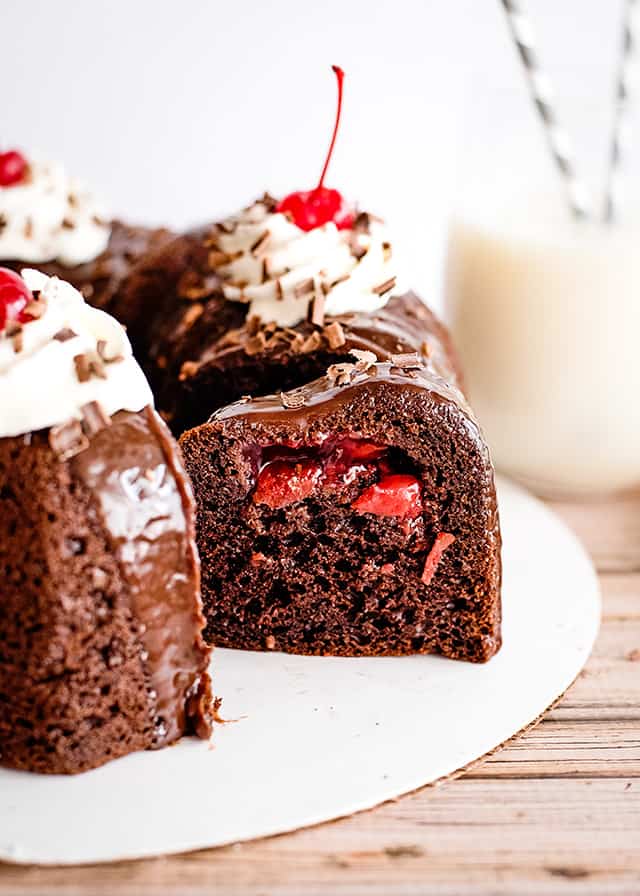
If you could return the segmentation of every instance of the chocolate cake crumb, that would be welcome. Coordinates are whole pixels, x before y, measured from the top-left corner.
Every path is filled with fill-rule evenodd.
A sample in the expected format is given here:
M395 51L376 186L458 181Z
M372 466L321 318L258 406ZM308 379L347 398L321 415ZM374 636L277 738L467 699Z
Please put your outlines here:
M80 421L73 420L51 428L48 437L50 446L59 461L63 462L77 455L87 448L89 444L89 440L83 431Z
M195 362L191 361L187 361L182 364L179 375L179 379L183 381L193 376L198 371L199 365Z
M55 334L54 333L53 339L62 343L63 343L77 337L77 334L73 330L68 327L64 327Z
M83 416L82 424L82 429L87 436L91 437L106 427L111 425L111 419L98 401L92 401L81 406L81 412Z
M265 647L267 650L271 650L275 649L276 643L275 637L272 635L270 635L265 638Z

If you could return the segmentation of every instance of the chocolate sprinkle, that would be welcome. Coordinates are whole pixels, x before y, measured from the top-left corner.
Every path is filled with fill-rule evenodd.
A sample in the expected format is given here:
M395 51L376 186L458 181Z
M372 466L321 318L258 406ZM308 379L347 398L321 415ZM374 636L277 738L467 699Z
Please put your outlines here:
M268 241L270 234L269 230L265 230L252 245L250 248L251 255L256 255L261 247Z
M311 304L310 313L310 322L316 326L322 327L324 323L325 296L321 291L316 288L313 300Z
M378 295L382 295L390 290L395 286L397 277L393 276L383 283L373 288L373 292Z
M89 446L89 441L82 428L80 421L73 420L50 429L48 438L50 447L59 461L63 462L78 454Z
M391 363L402 370L416 370L422 368L424 365L424 361L417 352L409 353L395 354L391 355Z
M357 363L355 365L355 370L359 372L365 372L375 365L378 359L374 352L365 350L351 349L349 353L357 359Z
M67 327L64 327L55 334L54 333L53 339L62 343L63 343L77 337L77 334L71 329Z

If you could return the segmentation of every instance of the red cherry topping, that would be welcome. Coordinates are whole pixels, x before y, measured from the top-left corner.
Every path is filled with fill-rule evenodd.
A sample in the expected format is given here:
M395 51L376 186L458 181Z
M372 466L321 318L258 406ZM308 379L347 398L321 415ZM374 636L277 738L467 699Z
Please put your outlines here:
M381 516L387 516L405 518L416 518L423 510L420 483L415 477L407 474L393 474L383 477L379 482L367 487L351 505L354 510L360 513L370 513Z
M322 465L317 461L303 459L296 461L274 460L266 465L260 472L253 498L254 503L265 504L272 508L279 508L305 499L313 492L322 474Z
M0 267L0 331L4 330L8 323L12 322L23 323L30 321L32 317L24 312L28 304L33 301L33 296L20 276L16 273L8 269Z
M444 552L455 540L455 536L449 533L442 532L437 535L433 545L426 559L421 579L424 584L428 585L432 580L442 556Z
M338 191L324 187L324 179L333 153L340 122L342 104L344 71L335 64L332 68L337 78L338 90L338 99L335 122L331 141L319 182L316 188L310 191L298 191L290 194L281 200L275 209L279 212L287 213L298 227L306 232L330 222L334 222L338 229L349 229L353 226L354 214Z
M4 187L16 185L23 180L28 168L27 162L22 154L14 149L0 154L0 186Z

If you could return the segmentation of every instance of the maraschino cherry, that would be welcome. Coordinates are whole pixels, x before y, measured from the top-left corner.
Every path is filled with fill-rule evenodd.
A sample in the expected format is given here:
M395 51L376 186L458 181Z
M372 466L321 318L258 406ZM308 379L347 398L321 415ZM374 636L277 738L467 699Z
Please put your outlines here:
M0 267L0 331L4 330L9 322L24 323L33 319L31 315L25 313L25 309L33 300L33 296L23 280L18 274L8 269Z
M10 150L0 154L0 187L4 187L16 185L23 180L28 168L28 163L22 154L16 150Z
M308 231L333 221L338 229L349 229L353 226L354 218L353 212L339 192L324 186L324 180L332 155L339 127L342 103L344 71L335 64L332 68L337 78L338 90L338 98L335 122L331 141L319 182L316 188L310 191L298 191L290 194L281 200L277 207L277 211L288 215L301 230Z

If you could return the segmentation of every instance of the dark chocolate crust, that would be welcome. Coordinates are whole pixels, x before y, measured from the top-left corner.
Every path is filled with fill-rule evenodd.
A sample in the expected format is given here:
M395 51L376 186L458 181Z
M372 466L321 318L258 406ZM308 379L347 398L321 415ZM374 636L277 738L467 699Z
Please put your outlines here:
M194 542L194 503L176 446L162 421L149 407L138 413L118 412L109 425L93 435L86 449L68 460L59 461L51 449L48 430L0 440L0 564L3 574L0 620L0 765L46 773L77 773L136 750L162 747L186 733L210 734L211 690L207 671L209 651L202 638L203 619L199 590L199 564Z
M162 228L149 228L130 225L116 219L112 224L111 234L107 248L95 260L73 267L69 267L56 262L40 263L26 263L16 259L1 260L0 264L18 272L25 268L35 268L50 276L56 276L70 283L80 291L91 305L112 313L115 300L124 283L134 267L143 256L158 249L172 238L171 232ZM120 310L123 314L119 321L127 326L129 322L125 305L121 305Z
M176 435L206 420L213 411L245 395L265 394L294 388L321 376L331 364L344 361L352 348L374 352L379 360L387 360L395 353L416 352L429 357L429 363L445 377L461 386L461 373L447 331L415 294L394 295L383 309L371 314L349 314L325 319L321 326L305 321L290 329L259 325L255 319L247 319L247 304L224 300L220 282L209 262L213 225L179 236L149 255L136 268L112 309L118 318L127 320L130 339L154 390L158 408Z
M477 425L460 392L427 366L406 371L391 363L377 363L365 372L351 371L346 386L326 377L287 395L240 402L219 412L208 422L184 434L180 441L198 502L198 542L203 568L203 602L208 622L206 634L222 646L313 654L371 655L437 652L452 658L483 662L500 647L500 533L491 461ZM363 485L356 482L337 488L322 488L303 500L276 509L252 501L260 455L266 445L297 445L303 451L337 436L347 436L389 446L420 480L425 510L409 527L406 520L353 511L352 502ZM451 533L456 539L442 557L432 581L422 582L426 559L439 533Z

